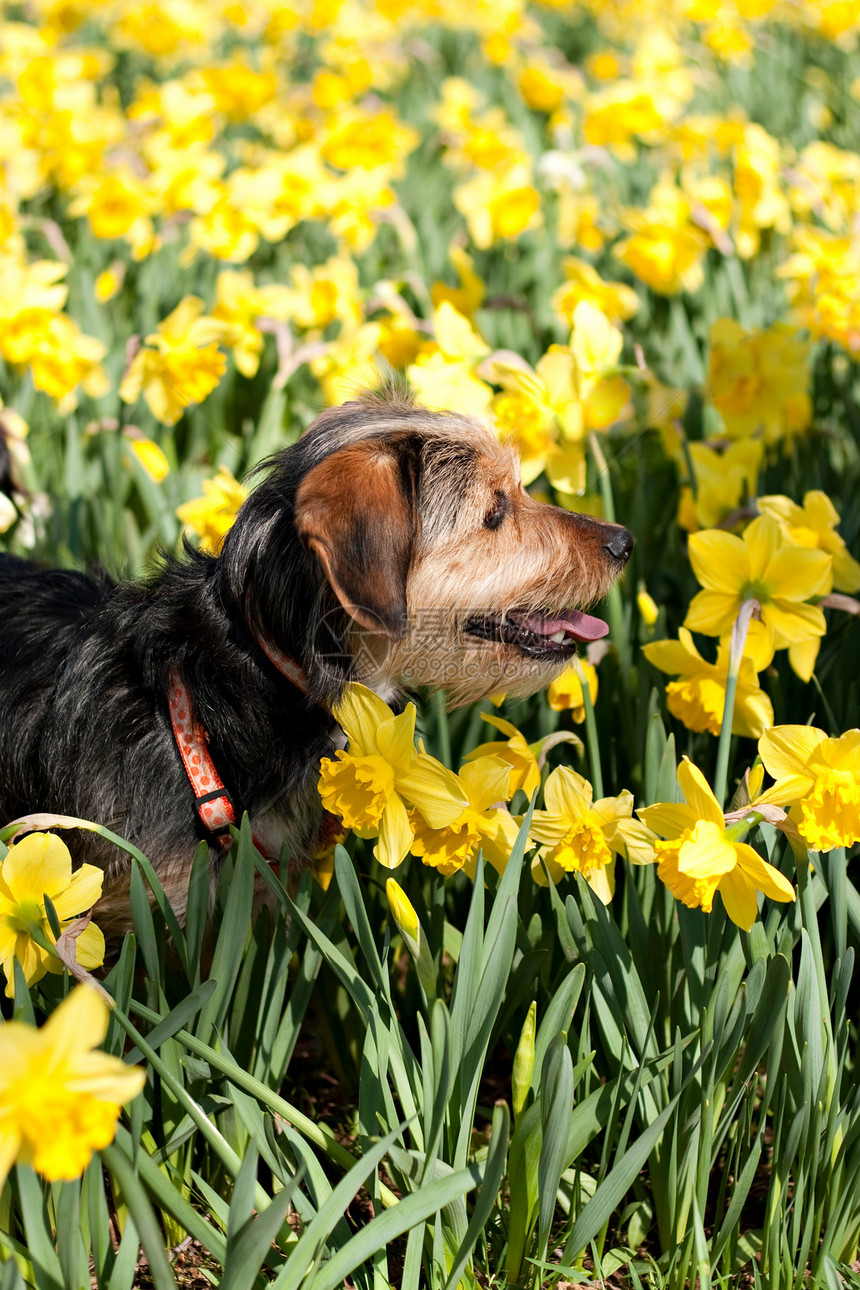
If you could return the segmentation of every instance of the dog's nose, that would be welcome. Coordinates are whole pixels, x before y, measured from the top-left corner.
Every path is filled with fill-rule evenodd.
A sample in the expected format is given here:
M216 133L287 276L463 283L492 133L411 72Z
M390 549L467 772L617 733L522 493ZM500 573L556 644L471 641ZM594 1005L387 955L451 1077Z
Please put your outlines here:
M634 543L633 537L629 531L623 528L619 528L610 541L604 544L604 548L617 560L625 564L629 559L633 549Z

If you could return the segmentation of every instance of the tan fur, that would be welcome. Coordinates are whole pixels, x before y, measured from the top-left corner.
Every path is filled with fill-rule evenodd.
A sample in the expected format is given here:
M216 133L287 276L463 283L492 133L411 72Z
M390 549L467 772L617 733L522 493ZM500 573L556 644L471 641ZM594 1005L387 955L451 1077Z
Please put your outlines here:
M350 650L356 660L356 677L388 698L419 687L446 690L451 706L459 706L500 690L519 697L544 688L570 662L532 660L513 645L471 637L462 630L471 614L502 615L513 609L545 612L588 606L606 594L622 565L607 554L605 545L621 528L533 500L522 488L517 456L478 421L457 414L423 412L400 400L364 401L323 413L325 422L351 417L348 432L357 442L334 453L310 471L299 493L297 525L322 562L334 590L355 621ZM414 443L416 438L434 450L425 454L419 505L409 542L404 523L402 490L396 483L399 444ZM360 510L365 532L373 532L376 555L372 573L349 567L349 532ZM507 514L497 530L485 526L499 495L506 497ZM405 624L397 631L402 595L405 599ZM397 567L405 568L405 581L398 584Z

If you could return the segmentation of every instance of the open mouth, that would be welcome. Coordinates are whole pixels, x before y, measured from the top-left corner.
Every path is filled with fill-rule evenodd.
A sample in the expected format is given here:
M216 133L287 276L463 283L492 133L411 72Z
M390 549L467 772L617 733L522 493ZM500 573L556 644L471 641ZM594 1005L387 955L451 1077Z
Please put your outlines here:
M476 616L466 621L464 629L468 634L495 643L501 643L513 646L526 656L543 659L552 658L559 659L574 653L577 644L598 640L608 634L608 625L600 619L574 609L540 612L513 609L502 615Z

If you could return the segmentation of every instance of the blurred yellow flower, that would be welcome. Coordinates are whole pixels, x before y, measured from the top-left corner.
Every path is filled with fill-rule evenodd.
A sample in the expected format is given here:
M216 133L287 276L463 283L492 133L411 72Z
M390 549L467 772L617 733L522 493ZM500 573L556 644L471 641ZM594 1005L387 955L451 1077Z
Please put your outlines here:
M31 1166L50 1181L76 1178L85 1170L94 1151L106 1146L113 1140L120 1108L139 1094L145 1082L144 1070L96 1050L105 1037L109 1016L108 1006L93 988L79 985L63 1000L40 1030L19 1020L0 1025L0 1191L14 1163Z
M169 464L163 451L158 444L139 433L134 434L126 427L125 434L131 454L140 464L148 476L155 482L161 482L169 472Z
M581 493L585 483L584 429L577 364L572 351L564 346L552 345L533 370L517 356L503 351L491 356L479 370L506 391L493 400L497 428L503 440L513 443L520 455L523 483L529 484L546 469L553 484L564 492Z
M221 320L203 315L203 302L197 297L187 296L159 326L157 331L146 337L145 343L132 360L120 384L119 395L124 402L133 403L143 394L154 416L166 424L175 424L188 406L201 402L217 385L226 368L226 358L217 345L231 343L235 334L231 325Z
M115 261L110 267L99 274L94 285L94 293L96 300L100 303L105 303L118 294L122 287L125 275L125 266L119 261Z
M258 323L261 318L284 320L290 316L294 297L289 288L278 284L257 287L250 271L223 270L218 276L216 286L216 303L211 316L229 328L229 332L220 343L230 348L237 368L246 377L253 377L258 370L264 342Z
M373 854L386 869L399 866L413 844L414 830L406 805L413 806L432 829L441 829L453 823L469 803L457 777L434 758L415 749L414 738L416 710L411 702L398 717L375 693L362 685L349 683L331 711L349 740L348 751L338 750L334 759L322 758L319 791L325 808L363 838L379 838Z
M487 861L502 873L518 834L518 822L504 809L494 809L512 795L509 786L513 770L509 763L496 756L475 757L462 767L457 778L467 802L466 808L449 824L441 828L431 828L417 810L410 811L410 820L415 836L410 848L412 853L447 877L463 868L472 878L479 847Z
M729 658L729 643L723 641L718 648L716 663L708 663L697 650L689 631L681 626L677 641L668 640L652 642L643 646L643 652L651 664L669 675L676 675L681 679L669 683L666 688L668 708L688 729L719 735L724 715ZM773 723L773 709L769 698L760 688L757 672L770 661L767 657L754 659L746 652L739 666L733 713L732 734L757 738Z
M486 249L499 241L520 236L525 231L539 226L542 222L539 194L533 186L530 167L523 163L517 163L509 168L480 174L458 186L454 195L454 204L466 220L472 240L479 249Z
M753 808L760 803L771 803L782 806L791 804L790 815L797 823L800 833L809 848L825 852L835 847L850 847L860 840L860 730L854 729L836 738L829 738L824 731L810 726L782 725L766 731L759 741L759 754L766 770L777 782L753 803Z
M63 930L97 903L102 891L103 873L93 865L85 864L72 873L71 856L64 842L54 834L34 832L11 847L0 863L0 964L6 977L6 996L14 996L14 959L19 962L28 985L38 982L47 972L62 973L62 963L32 938L34 929L52 945L54 938L46 911L45 898L51 899ZM88 970L103 963L105 946L103 934L94 923L90 923L76 939L77 962Z
M675 295L682 291L696 292L704 280L703 262L708 243L707 237L689 218L689 211L672 213L664 210L650 208L643 211L632 209L625 211L624 222L631 235L613 248L613 253L626 263L633 273L660 295Z
M711 912L715 893L719 891L728 915L737 926L749 932L758 912L757 894L759 890L776 901L794 901L795 895L792 886L778 870L763 860L751 846L739 840L749 826L742 822L727 830L722 809L700 770L685 757L677 772L677 779L686 800L682 803L661 803L636 811L646 826L665 840L654 846L659 876L675 897L689 907Z
M549 684L547 695L549 707L557 711L570 710L573 722L580 724L585 721L586 713L583 694L582 677L586 680L592 705L596 702L598 687L597 669L585 659L579 659Z
M481 713L482 719L507 736L507 740L483 743L466 755L466 763L485 757L496 757L507 763L513 770L510 781L510 797L520 788L529 799L540 784L541 776L534 748L526 742L525 738L511 722L495 714Z
M573 327L574 312L580 301L587 301L598 309L613 323L632 318L639 308L639 298L636 292L626 284L603 280L594 268L585 261L568 255L561 263L567 281L553 293L552 307L569 325Z
M221 548L223 541L248 493L247 488L236 480L227 468L221 464L215 477L203 481L203 496L182 504L177 509L176 513L179 520L200 537L200 549L210 555L217 555Z
M678 522L686 531L693 532L700 528L714 528L728 518L744 500L748 501L756 495L758 474L764 453L764 441L749 439L727 445L722 449L705 441L697 441L689 444L689 454L695 476L696 494L690 484L682 486L679 502Z
M727 435L732 438L761 436L768 445L792 437L808 428L813 409L808 393L810 350L809 342L800 338L793 328L781 323L759 332L747 333L734 319L721 318L711 326L708 395L722 417Z
M834 530L840 522L840 516L829 497L822 490L810 490L805 494L802 507L784 495L771 495L759 497L756 504L761 513L771 516L779 525L784 537L794 545L821 550L832 556L832 584L839 592L854 593L860 590L860 564L848 553L843 538Z
M447 302L460 314L471 321L475 312L480 306L486 294L485 284L475 271L472 258L462 247L452 244L448 251L449 258L458 275L461 284L457 287L451 287L442 282L435 282L431 289L431 296L434 307L438 309L440 305Z

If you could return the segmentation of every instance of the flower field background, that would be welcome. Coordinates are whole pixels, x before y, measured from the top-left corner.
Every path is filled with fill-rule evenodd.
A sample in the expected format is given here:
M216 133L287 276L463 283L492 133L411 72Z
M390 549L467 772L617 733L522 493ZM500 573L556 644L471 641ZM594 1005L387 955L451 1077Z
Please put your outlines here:
M544 695L447 712L443 695L397 714L357 686L338 709L350 746L321 768L320 793L349 836L291 898L240 828L208 926L207 847L194 858L186 924L180 929L145 858L130 845L134 931L99 977L110 1011L87 975L103 962L98 871L73 870L59 831L0 843L0 961L7 985L0 1036L0 1290L220 1284L226 1290L489 1286L860 1287L860 1103L854 960L860 917L852 848L860 841L858 694L860 556L860 85L858 0L591 0L583 4L372 0L29 0L0 9L0 539L5 549L52 563L138 577L187 536L214 555L245 494L242 477L269 453L294 441L319 411L399 373L426 406L474 413L517 447L533 495L626 524L638 545L603 609L611 631ZM449 805L435 814L409 788L420 757ZM253 916L254 881L270 885L272 905Z

